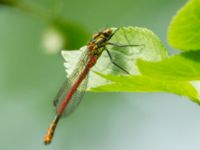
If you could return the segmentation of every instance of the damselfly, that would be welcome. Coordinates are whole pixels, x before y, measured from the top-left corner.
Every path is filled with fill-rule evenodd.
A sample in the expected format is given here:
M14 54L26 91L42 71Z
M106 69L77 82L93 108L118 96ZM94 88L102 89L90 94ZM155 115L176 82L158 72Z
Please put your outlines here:
M101 55L103 51L106 51L112 63L117 67L126 73L129 74L129 72L113 61L111 54L106 46L111 45L119 47L136 46L141 46L139 45L122 45L117 43L113 43L109 42L110 40L113 36L119 29L119 28L114 30L112 29L106 29L93 35L92 39L88 42L87 46L87 50L83 53L78 63L78 64L69 77L64 83L60 90L59 91L54 101L54 105L56 108L56 114L55 118L51 124L44 138L44 143L47 144L51 143L57 125L61 117L65 115L69 115L76 107L80 102L84 94L85 88L86 90L87 84L88 74L90 70L96 63L98 59Z

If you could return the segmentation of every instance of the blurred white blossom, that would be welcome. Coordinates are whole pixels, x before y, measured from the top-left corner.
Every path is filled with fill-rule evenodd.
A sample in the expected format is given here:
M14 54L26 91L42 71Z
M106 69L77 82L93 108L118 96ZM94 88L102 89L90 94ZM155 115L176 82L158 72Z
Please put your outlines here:
M60 32L53 28L48 28L50 29L46 29L48 30L43 34L42 45L46 53L50 54L54 54L60 52L60 50L62 50L64 46L67 43L65 43L66 41L63 36Z

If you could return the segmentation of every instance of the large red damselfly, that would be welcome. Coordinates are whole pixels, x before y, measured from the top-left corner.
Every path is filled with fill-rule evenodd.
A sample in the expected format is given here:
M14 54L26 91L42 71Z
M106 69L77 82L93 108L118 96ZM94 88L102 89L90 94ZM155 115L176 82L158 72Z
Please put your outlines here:
M69 115L76 107L80 102L84 94L85 88L86 90L87 84L88 74L90 70L96 63L98 59L101 55L103 51L106 51L112 63L117 67L126 73L129 74L129 72L123 68L113 61L111 54L106 46L111 45L119 47L136 46L141 46L139 45L122 45L114 43L109 42L109 41L113 36L119 29L119 28L114 30L112 29L106 29L92 36L94 37L89 41L87 45L86 44L87 49L82 55L78 63L78 64L71 74L66 80L59 91L54 101L54 105L56 108L56 115L47 132L45 136L44 137L44 143L46 144L50 144L53 138L54 133L57 125L61 117L65 115Z

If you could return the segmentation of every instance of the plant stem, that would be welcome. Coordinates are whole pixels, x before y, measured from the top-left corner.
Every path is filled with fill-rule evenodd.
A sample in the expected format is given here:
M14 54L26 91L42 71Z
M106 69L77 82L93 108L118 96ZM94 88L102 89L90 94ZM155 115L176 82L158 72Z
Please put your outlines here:
M27 3L20 1L16 3L15 7L22 11L27 13L34 17L36 17L44 21L48 21L47 22L49 21L51 17L50 12L48 12L48 11L41 8L37 6L34 6L32 3L31 5Z

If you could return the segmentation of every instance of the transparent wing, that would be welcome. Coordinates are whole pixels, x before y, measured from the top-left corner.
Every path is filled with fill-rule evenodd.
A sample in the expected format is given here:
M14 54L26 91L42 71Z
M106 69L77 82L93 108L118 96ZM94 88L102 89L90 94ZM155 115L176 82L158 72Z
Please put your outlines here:
M53 102L54 105L56 109L56 112L60 107L60 106L68 93L73 85L78 80L80 75L83 71L89 59L89 57L87 54L87 47L82 47L80 51L81 51L81 56L77 56L77 58L73 57L75 60L74 59L74 64L68 64L69 61L71 61L72 55L80 54L78 51L74 51L74 54L71 50L69 53L67 51L63 52L62 53L63 56L65 60L65 64L66 70L68 74L68 77L61 87ZM63 114L61 115L66 116L67 116L77 107L81 100L85 92L86 86L87 88L88 77L86 76L84 80L81 83L67 105ZM73 69L73 70L71 69L72 67Z
M67 50L69 51L63 50L61 53L61 55L63 56L65 63L64 61L65 70L67 74L67 76L68 78L77 67L80 62L81 59L86 58L86 56L84 56L87 50L87 46L84 46L79 49L81 50L69 50L71 51Z
M70 115L75 109L79 104L81 101L84 95L86 87L87 87L88 77L88 75L82 82L73 95L65 109L64 114L63 112L62 117L64 117ZM54 100L54 105L56 109L56 111L58 110L67 93L68 93L72 85L71 81L69 80L71 79L66 79L66 80L61 88L58 93L55 99Z

